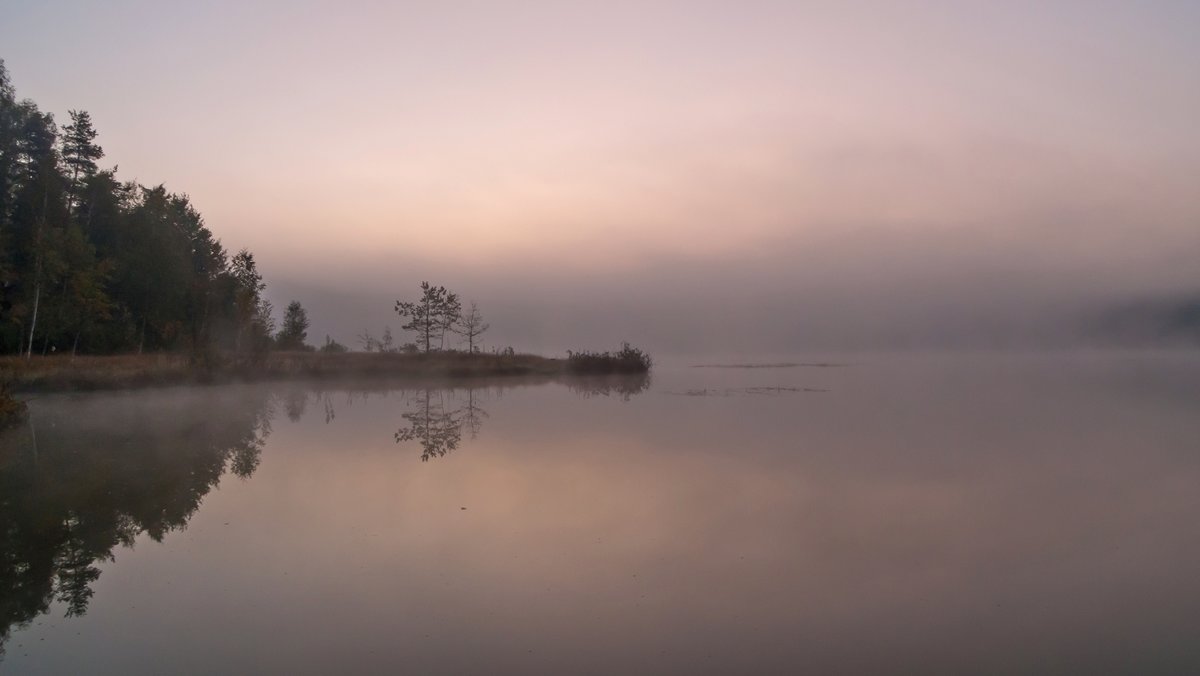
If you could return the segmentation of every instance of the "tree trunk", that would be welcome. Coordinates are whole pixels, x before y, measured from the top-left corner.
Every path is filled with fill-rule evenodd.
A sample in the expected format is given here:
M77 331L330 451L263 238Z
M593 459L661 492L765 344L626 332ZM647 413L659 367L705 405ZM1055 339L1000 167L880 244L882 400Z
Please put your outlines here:
M38 450L35 425L34 425L32 412L26 416L30 433L32 443L33 455L33 460L35 467L38 461Z
M42 242L45 228L46 212L48 208L48 189L45 184L45 178L43 178L43 202L34 241L36 261L35 266L35 300L29 336L29 342L27 348L27 360L31 358L34 332L36 328L42 278Z
M80 333L77 329L74 339L71 356L71 360L74 361L77 353L77 348L79 341Z
M27 360L31 358L32 352L34 332L36 327L37 318L39 309L41 284L39 279L35 287L35 299L30 328L27 346Z
M140 334L138 352L139 355L143 353L145 335L146 323L146 318L147 317L143 316L142 324Z

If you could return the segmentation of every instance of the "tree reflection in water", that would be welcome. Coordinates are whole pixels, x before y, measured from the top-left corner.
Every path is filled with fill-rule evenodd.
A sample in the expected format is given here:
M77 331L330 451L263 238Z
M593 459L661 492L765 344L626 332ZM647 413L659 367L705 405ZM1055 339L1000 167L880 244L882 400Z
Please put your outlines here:
M415 399L415 409L403 414L402 418L408 422L408 426L400 428L395 434L396 442L418 441L422 448L421 460L426 461L434 457L443 457L449 452L457 449L462 439L463 411L461 407L447 407L447 400L453 396L453 391L424 389L417 392Z
M513 388L557 382L583 397L616 396L625 400L648 389L647 376L564 378L508 378L488 382L484 387L432 386L406 391L381 383L370 389L316 390L302 383L278 393L258 386L93 395L61 407L50 404L36 407L28 426L0 434L0 660L12 629L25 626L60 601L69 616L85 614L101 573L98 563L113 560L117 547L130 547L142 533L159 542L167 533L185 528L204 498L227 472L244 479L256 472L278 403L291 421L303 419L310 402L320 403L326 424L336 420L335 395L350 404L373 393L400 397L409 409L400 416L407 423L394 434L396 443L419 443L422 461L443 456L478 436L488 415L483 406Z
M273 415L272 397L263 390L247 389L232 391L110 395L78 409L79 415L32 416L29 426L8 431L0 440L0 657L12 629L25 626L56 602L64 603L67 616L85 614L100 572L97 562L112 560L117 546L130 547L141 533L161 542L167 533L184 528L206 495L227 472L246 479L256 470Z
M473 440L477 437L488 414L480 404L491 396L502 396L506 387L501 386L480 388L429 387L416 391L410 399L410 410L400 416L408 423L394 434L396 443L417 442L422 448L421 461L442 457L461 446L464 430ZM578 377L562 378L557 380L582 397L616 396L625 401L649 388L650 380L648 374ZM527 383L518 380L505 382L509 387Z

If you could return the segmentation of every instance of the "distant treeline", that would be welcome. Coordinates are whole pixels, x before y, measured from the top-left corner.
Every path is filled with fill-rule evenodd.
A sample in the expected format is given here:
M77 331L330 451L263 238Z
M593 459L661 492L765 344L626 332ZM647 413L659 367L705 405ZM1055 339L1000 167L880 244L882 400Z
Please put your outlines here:
M1105 343L1130 346L1144 345L1188 347L1200 346L1200 293L1173 297L1142 299L1106 308L1096 313L1089 320L1087 327L1089 336Z
M98 163L104 155L88 112L70 110L70 122L60 127L31 100L18 100L6 69L0 59L0 353L40 353L75 350L98 353L156 350L265 350L273 340L272 308L262 295L265 285L251 253L243 249L232 256L208 228L186 195L118 180L115 168L102 170Z

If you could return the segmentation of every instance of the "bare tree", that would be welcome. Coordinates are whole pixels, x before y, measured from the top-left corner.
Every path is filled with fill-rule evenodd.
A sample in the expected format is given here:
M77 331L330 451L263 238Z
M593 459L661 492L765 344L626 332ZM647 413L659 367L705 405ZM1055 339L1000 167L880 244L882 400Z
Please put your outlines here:
M468 340L468 352L473 353L478 350L477 339L486 331L490 328L490 324L484 323L482 316L476 304L473 300L470 304L469 310L458 318L456 332Z
M398 351L394 344L394 339L390 327L385 327L382 336L382 338L379 343L379 351L389 353Z
M358 340L363 347L364 351L368 352L372 352L380 349L380 342L370 333L369 329L365 329L362 333L357 336Z

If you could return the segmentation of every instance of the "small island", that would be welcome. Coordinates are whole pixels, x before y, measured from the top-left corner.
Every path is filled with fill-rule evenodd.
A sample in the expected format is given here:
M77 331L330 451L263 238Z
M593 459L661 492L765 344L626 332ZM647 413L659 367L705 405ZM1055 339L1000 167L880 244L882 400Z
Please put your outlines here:
M310 379L326 381L371 379L401 381L451 380L523 376L547 379L607 375L645 375L650 369L651 359L643 352L626 344L616 352L572 352L565 359L512 352L476 353L454 350L423 352L361 352L273 351L257 357L226 356L201 365L188 354L162 354L86 356L10 357L0 358L0 370L7 380L0 388L0 415L16 416L23 407L11 395L23 393L123 389L143 387Z
M302 303L292 300L279 323L254 254L243 248L232 254L211 230L186 194L117 178L117 169L100 166L105 154L88 111L72 110L63 126L29 99L20 99L0 59L0 160L0 325L0 427L19 421L25 416L24 393L303 379L451 379L518 376L553 378L583 375L646 374L652 362L645 353L626 344L614 352L569 352L565 359L524 354L510 346L485 348L481 342L488 327L476 302L464 304L458 294L424 281L415 300L397 300L394 308L412 342L397 342L387 327L379 338L364 330L357 352L328 336L318 345L308 344L309 317Z

